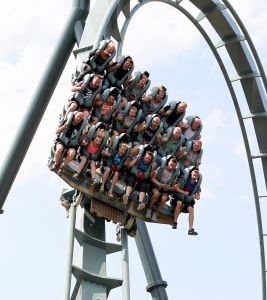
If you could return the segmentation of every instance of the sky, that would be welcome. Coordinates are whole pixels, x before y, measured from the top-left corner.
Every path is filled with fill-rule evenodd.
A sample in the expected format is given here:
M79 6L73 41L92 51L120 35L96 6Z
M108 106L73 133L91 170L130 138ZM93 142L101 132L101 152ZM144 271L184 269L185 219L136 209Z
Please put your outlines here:
M187 236L188 224L187 215L180 215L177 231L167 225L147 224L163 279L168 282L167 292L169 299L202 300L261 299L260 254L255 207L247 160L239 126L230 94L216 61L202 36L182 14L165 4L156 2L145 5L136 13L128 29L122 54L129 54L134 58L136 70L148 70L151 75L152 86L163 83L167 88L170 100L185 100L188 104L187 114L197 114L202 118L204 126L202 136L204 153L201 168L203 179L201 198L195 208L195 228L199 233L198 237ZM68 220L63 209L59 204L59 198L62 188L67 188L67 184L47 169L47 161L52 143L59 113L70 92L70 78L76 64L72 55L64 71L6 201L4 208L5 213L0 216L1 256L0 265L1 299L54 300L62 299L66 256ZM21 1L1 1L0 36L1 40L0 55L0 78L2 85L1 107L2 115L0 119L1 132L0 163L4 160L26 113L37 85L63 29L72 5L72 0L61 1L57 0L37 1L29 0ZM267 14L267 0L250 1L246 0L232 0L231 3L243 21L255 45L265 70L267 65L267 37L265 29ZM131 299L152 299L145 289L147 284L134 240L129 237ZM121 277L120 254L114 254L107 261L108 276ZM256 161L257 174L259 182L259 194L267 194L260 168ZM108 240L115 242L115 225L107 224ZM261 202L264 233L266 233L267 203ZM109 300L121 299L121 289L111 291ZM255 141L250 123L246 123L250 140ZM245 115L249 113L243 98L240 109ZM251 153L257 153L257 144L252 142ZM234 71L229 64L229 73L234 76ZM211 32L216 44L219 38ZM183 5L187 6L189 1L183 1ZM222 48L221 55L225 55Z

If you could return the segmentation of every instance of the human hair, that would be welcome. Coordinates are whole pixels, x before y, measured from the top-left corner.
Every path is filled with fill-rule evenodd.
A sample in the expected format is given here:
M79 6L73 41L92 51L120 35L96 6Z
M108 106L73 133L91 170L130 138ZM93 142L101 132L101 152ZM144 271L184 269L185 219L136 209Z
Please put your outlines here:
M194 172L200 173L199 172L199 168L194 166L190 171L190 174Z
M94 134L94 139L96 137L100 137L102 140L105 136L106 132L104 128L98 128L96 131L95 136Z
M150 75L148 71L144 71L141 75L141 77L142 79L145 75L148 79Z
M128 144L127 144L123 142L119 144L119 146L118 150L122 149L123 148L129 149L127 148L129 148Z
M153 152L152 152L148 150L146 152L145 150L144 156L148 155L149 156L153 158Z
M167 89L164 85L160 85L158 86L159 90L158 92L163 91L164 93L165 94L167 90Z

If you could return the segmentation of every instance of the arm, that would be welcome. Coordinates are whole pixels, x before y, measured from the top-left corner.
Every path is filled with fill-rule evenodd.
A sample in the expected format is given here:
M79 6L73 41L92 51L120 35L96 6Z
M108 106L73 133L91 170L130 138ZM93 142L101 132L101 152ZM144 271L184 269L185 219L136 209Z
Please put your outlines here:
M199 191L193 195L192 198L195 200L200 200L200 191Z
M173 187L175 187L175 190L179 193L184 194L182 195L188 196L189 194L189 192L182 190L179 184L177 184Z
M83 90L86 86L86 85L81 82L82 83L78 83L78 84L73 86L71 89L72 92L78 92Z
M67 126L67 122L64 123L64 124L56 129L56 134L60 134L62 131L63 133L63 131Z
M126 163L125 163L128 168L130 169L140 160L141 156L139 155L137 155L135 159L132 160L128 159L130 160L127 159Z

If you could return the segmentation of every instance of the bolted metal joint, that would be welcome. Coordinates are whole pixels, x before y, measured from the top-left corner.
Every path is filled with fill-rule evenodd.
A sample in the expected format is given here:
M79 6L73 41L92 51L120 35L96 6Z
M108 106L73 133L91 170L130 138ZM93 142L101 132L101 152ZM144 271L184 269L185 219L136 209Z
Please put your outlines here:
M163 287L166 288L167 286L167 282L165 281L157 281L159 282L154 282L150 284L146 287L146 291L151 293L151 291L155 288L159 287Z

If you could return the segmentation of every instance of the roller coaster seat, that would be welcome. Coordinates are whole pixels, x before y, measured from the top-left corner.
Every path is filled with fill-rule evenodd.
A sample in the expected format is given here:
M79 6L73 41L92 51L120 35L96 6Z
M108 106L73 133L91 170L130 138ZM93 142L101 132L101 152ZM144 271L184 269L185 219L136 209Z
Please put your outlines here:
M132 65L122 78L119 81L115 76L115 74L117 70L114 70L107 73L107 77L109 80L111 84L111 85L116 87L121 88L121 87L125 82L128 78L128 77L132 72L134 68L134 62ZM132 57L128 56L121 55L116 62L122 66L124 62L130 58Z
M190 166L192 167L186 168L184 169L181 177L179 185L181 189L183 189L188 179L190 178L191 174L194 170L198 170L198 168L194 166ZM193 201L193 195L200 191L200 187L202 180L202 175L199 171L199 174L197 182L190 194L189 196L186 196L186 202L190 202Z
M128 101L132 101L134 100L139 101L142 95L147 91L150 86L151 82L152 81L148 78L146 83L143 88L138 90L138 92L134 95L135 96L131 95L131 91L139 81L144 73L139 71L134 73L135 78L131 80L128 86L124 89L123 93L125 93L122 95L126 97Z
M170 110L172 110L172 112L175 108L176 110L177 105L180 105L178 104L182 102L181 101L177 102L176 101L172 101L166 106L170 106L171 107L167 109ZM171 126L174 127L181 121L184 119L186 112L184 111L175 121ZM162 117L163 127L165 131L170 125L170 124L168 124L166 120L167 120L167 118L166 116Z
M170 155L163 157L161 160L161 164L158 169L156 177L159 181L162 176L162 174L165 168L168 164L169 160L173 158L176 160L174 155ZM177 162L175 169L172 176L171 177L166 184L168 185L172 185L176 179L180 176L180 172L181 170L179 162Z
M175 127L168 127L166 131L163 134L163 138L168 138L168 140L166 143L162 143L157 151L159 155L163 157L167 155L167 154L171 155L175 155L176 153L179 149L185 142L185 139L182 134L179 139L178 141L177 139L177 143L174 143L174 142L170 140L172 136L173 131ZM172 151L167 153L165 149L167 143L171 143L170 142L172 143L171 148L172 146Z
M71 137L68 137L67 134L68 130L69 130L72 123L74 117L77 112L78 114L78 111L74 112L72 112L68 114L66 122L67 122L67 126L58 137L57 140L58 141L64 145L70 147L74 147L78 146L81 135L83 130L87 124L89 122L85 119L83 119L77 129L74 129L74 130L71 135Z
M153 153L153 157L150 163L148 168L144 173L139 171L138 168L138 163L132 167L131 172L133 174L136 176L141 177L144 179L148 179L151 171L153 167L157 157L157 153L155 150ZM151 145L147 144L146 145L142 145L139 147L139 151L138 155L142 156L140 160L144 158L144 156L148 150L149 151L151 152L152 148Z
M97 62L97 59L99 55L99 52L101 52L106 48L108 44L112 42L111 40L102 40L99 45L98 49L95 49L95 54L94 54L89 58L88 63L91 67L94 72L102 75L105 69L108 65L111 60L115 57L116 53L116 51L115 51L109 55L109 56L100 66ZM98 50L100 51L97 51Z
M152 110L154 111L149 110L148 103L144 103L142 106L142 108L144 115L153 114L151 113L157 114L161 109L162 108L166 105L168 99L168 95L166 91L165 94L165 95L155 110ZM149 102L154 100L153 99L157 96L158 92L159 94L160 88L158 87L152 87L151 92L148 96L152 98L152 100L149 100Z
M190 115L185 117L186 123L189 127L189 129L196 118L197 118L201 119L196 115ZM187 140L192 140L196 139L197 136L201 133L203 126L202 122L199 127L189 139L187 137ZM183 132L186 133L186 130Z
M154 142L158 134L160 134L163 130L163 124L161 121L160 123L153 135L149 141L149 143L151 146ZM160 118L157 114L154 114L146 116L145 120L145 124L147 127L148 129L150 126L152 121L155 117L159 117ZM136 139L138 143L142 144L147 142L148 141L143 142L143 135L145 131L144 129L143 131L138 134Z
M117 120L115 121L114 128L117 132L124 132L130 134L133 130L135 125L141 120L142 115L142 111L143 110L139 109L139 105L137 101L133 101L131 102L127 102L125 107L123 111L122 110L124 117L123 115L123 119L121 121ZM126 117L127 117L130 110L134 105L137 109L137 111L136 116L132 122L128 128L124 123L125 116Z
M188 153L193 149L193 145L198 142L200 142L201 141L196 141L192 140L194 141L187 141L185 144L185 145L184 149L186 153ZM201 158L203 154L203 150L202 147L201 147L197 154L192 162L192 166L197 166L197 163ZM186 157L186 155L180 160L181 164L181 168L183 169L185 168L183 162L184 164L184 161ZM189 167L188 165L187 167Z
M102 86L102 79L101 79L101 83L96 89L92 91L89 86L94 77L96 76L101 78L99 75L93 74L89 75L86 75L84 79L83 84L87 87L81 91L77 92L75 92L72 98L73 98L73 100L77 102L79 106L85 107L89 109L91 109L93 105L94 100L97 94L100 93ZM89 97L87 97L87 94L90 93Z
M104 122L106 123L110 122L113 113L115 112L119 105L121 101L121 97L120 93L118 89L114 87L112 87L104 90L101 97L103 102L100 106L98 106L95 108L93 113L97 118L100 122ZM108 97L112 95L116 96L115 97L114 103L112 108L108 114L109 115L104 115L106 116L101 115L101 109Z
M129 139L125 133L123 133L118 136L115 137L113 143L111 147L110 145L110 153L115 154L118 150L120 146L121 143L123 143L127 144L128 148L126 153L117 166L116 164L116 170L119 171L124 167L124 164L127 158L130 154L132 148L132 144L129 140Z

